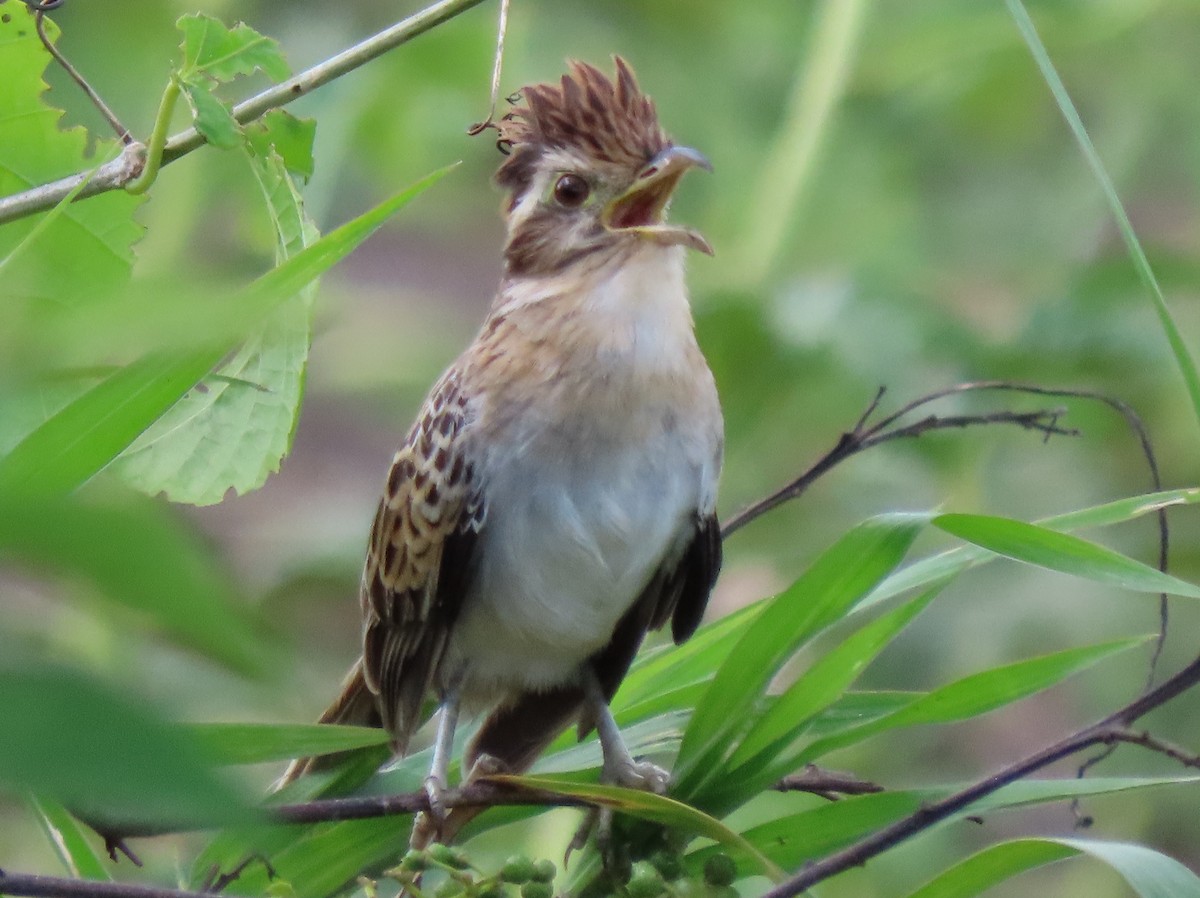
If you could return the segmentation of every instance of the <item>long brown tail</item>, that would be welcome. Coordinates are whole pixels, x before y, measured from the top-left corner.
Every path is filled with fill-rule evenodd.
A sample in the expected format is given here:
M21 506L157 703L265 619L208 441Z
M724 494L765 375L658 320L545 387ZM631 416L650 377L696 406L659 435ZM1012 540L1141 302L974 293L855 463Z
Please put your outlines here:
M319 723L353 725L382 728L382 721L374 694L366 687L360 659L351 669L344 680L341 693L319 719ZM282 788L305 774L338 765L342 757L339 753L324 756L304 758L293 760L274 787L275 791Z
M462 769L469 772L467 781L482 770L491 771L495 766L500 772L516 774L525 772L560 733L579 718L584 702L584 694L579 687L571 687L536 693L528 692L492 712L485 720L464 752ZM437 836L444 843L450 843L461 829L482 812L484 808L457 808L450 811ZM414 843L433 838L433 832L419 834L414 830ZM476 765L481 758L486 759L484 765ZM423 843L413 847L425 847Z

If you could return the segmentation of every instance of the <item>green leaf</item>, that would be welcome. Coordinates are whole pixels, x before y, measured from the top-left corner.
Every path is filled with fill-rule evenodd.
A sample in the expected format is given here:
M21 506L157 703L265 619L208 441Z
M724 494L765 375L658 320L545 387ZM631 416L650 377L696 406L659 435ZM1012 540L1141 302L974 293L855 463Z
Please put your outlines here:
M152 353L111 375L28 434L9 454L0 458L0 493L47 494L72 490L91 478L198 382L229 352L229 344L165 356ZM449 172L453 165L432 174L324 237L253 282L242 293L241 311L227 322L231 333L244 332L349 253L408 202Z
M778 883L785 874L745 839L714 818L676 800L647 791L594 784L586 784L543 776L498 776L490 778L498 782L548 791L554 794L597 802L607 807L667 826L673 829L697 835L702 835L750 860L760 872Z
M0 460L0 495L55 495L73 490L99 472L218 363L224 353L220 348L167 355L151 353L113 373L42 423Z
M696 709L682 743L675 768L677 795L690 796L700 781L712 774L732 738L748 724L747 712L757 701L776 672L804 641L836 620L899 563L928 518L916 515L895 515L870 519L850 531L821 555L795 584L771 602L746 631L722 665Z
M1002 517L962 514L944 514L934 518L932 523L942 530L997 554L1033 565L1132 590L1154 593L1168 593L1200 599L1200 588L1097 544L1044 527Z
M261 118L245 125L244 130L248 143L255 157L259 159L267 159L272 152L277 153L288 171L307 179L312 176L314 169L313 147L315 139L316 121L308 118L298 118L283 110L276 109L269 112Z
M807 862L841 849L866 836L919 810L924 805L941 800L967 784L949 784L929 789L885 792L851 797L759 824L743 832L743 836L776 863L787 869L795 869ZM935 825L941 827L967 816L1019 807L1153 788L1200 784L1200 776L1152 777L1024 780L1008 785ZM697 866L718 850L725 850L741 861L735 850L706 847L690 852L688 862Z
M91 168L118 155L121 147L114 140L96 140L93 152L89 153L89 135L83 128L59 129L61 111L46 104L42 97L47 88L41 74L52 60L35 32L33 12L22 4L7 7L0 21L0 171L0 196L6 196ZM112 191L61 211L37 239L38 252L24 252L5 270L0 293L6 304L19 296L29 300L85 303L128 282L133 260L132 247L144 231L132 218L142 199ZM4 258L36 228L47 213L0 225L0 258ZM50 18L43 20L50 40L56 41L60 30Z
M838 700L870 663L938 593L937 588L920 595L849 636L812 664L754 723L723 767L723 773L712 781L720 793L726 796L755 794L797 767L795 748L789 748L806 729L811 719ZM718 809L725 810L724 804L717 804Z
M212 145L225 149L232 149L241 145L242 141L241 127L234 118L228 106L214 94L206 84L197 80L181 80L180 85L192 111L195 127Z
M1177 861L1143 846L1121 843L1070 839L1026 838L1006 842L987 848L941 874L911 894L908 898L967 898L981 894L994 886L1030 869L1084 854L1097 858L1114 868L1142 898L1200 898L1200 878Z
M311 283L269 315L263 326L205 381L205 389L190 391L140 436L119 459L114 468L128 482L151 495L162 493L173 501L204 505L220 502L230 490L240 495L259 488L278 468L291 446L299 413L310 343L315 283ZM278 262L295 255L318 239L318 231L305 212L303 200L281 156L274 149L274 129L279 128L287 141L296 142L287 116L282 113L261 124L247 159L264 196L276 236Z
M614 711L655 697L665 689L709 680L749 625L766 607L766 601L759 601L700 628L694 636L681 646L666 644L639 654L629 674L621 684L613 703Z
M1128 498L1046 518L1037 522L1040 526L1062 531L1106 526L1131 520L1169 507L1200 503L1200 489L1191 488L1157 492ZM939 580L954 576L969 567L994 560L997 556L978 547L968 546L954 549L909 564L886 578L854 611L858 612L909 590L926 587Z
M274 658L260 623L248 610L249 604L237 595L229 578L214 563L209 548L162 507L146 500L102 503L70 496L31 500L9 497L3 500L4 514L0 516L0 555L41 572L56 572L84 580L112 602L133 609L145 622L179 642L244 673L263 674Z
M1157 279L1112 181L1064 85L1021 0L1006 0L1006 4L1038 67L1102 191L1137 272L1150 298L1183 380L1190 399L1194 416L1200 422L1200 375L1190 351L1172 315Z
M5 720L5 738L0 741L0 782L8 788L48 795L89 816L113 823L191 825L248 819L249 812L237 791L213 773L198 746L180 728L171 726L149 711L145 702L115 693L75 672L63 669L28 665L18 669L0 669L0 719Z
M387 744L390 738L384 729L320 724L300 725L283 724L209 723L188 726L197 744L205 748L207 755L227 764L250 764L321 755L367 747Z
M100 881L112 879L108 867L93 848L82 827L61 804L45 796L29 795L27 800L52 848L67 872L75 878Z
M911 703L889 715L817 740L800 753L797 764L810 762L834 750L883 732L901 727L955 722L984 714L1044 690L1108 657L1133 649L1146 643L1150 637L1124 639L1062 651L1002 666L968 676L916 698Z
M215 18L200 13L181 16L176 25L183 34L181 72L186 78L199 73L218 81L225 81L260 70L277 82L290 76L290 71L277 42L260 34L242 22L231 29Z

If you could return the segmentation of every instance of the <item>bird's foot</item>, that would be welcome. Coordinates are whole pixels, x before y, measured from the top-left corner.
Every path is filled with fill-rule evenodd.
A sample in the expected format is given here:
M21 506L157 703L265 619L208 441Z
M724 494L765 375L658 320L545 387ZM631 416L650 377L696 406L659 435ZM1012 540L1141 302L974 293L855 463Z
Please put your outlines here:
M670 779L670 772L650 761L637 761L627 755L610 762L606 759L600 778L601 783L646 791L661 795L666 793ZM615 857L613 833L614 812L611 808L602 806L589 809L567 848L563 866L574 851L582 849L594 833L597 849L604 861L606 868L613 869Z
M431 843L439 840L447 815L444 799L447 788L446 782L436 775L431 774L424 780L424 790L428 799L429 807L427 811L422 811L416 815L410 840L410 848L425 848Z
M471 767L467 781L473 781L490 776L507 774L511 772L510 766L500 759L486 753L482 753L476 758Z
M660 795L665 794L670 781L670 772L649 761L637 761L627 756L605 764L601 778L602 783L651 792Z

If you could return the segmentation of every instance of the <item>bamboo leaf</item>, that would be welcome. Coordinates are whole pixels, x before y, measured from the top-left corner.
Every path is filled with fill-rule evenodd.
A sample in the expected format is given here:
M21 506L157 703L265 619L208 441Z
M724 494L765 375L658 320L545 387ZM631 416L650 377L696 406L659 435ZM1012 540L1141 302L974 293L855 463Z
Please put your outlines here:
M1102 861L1117 871L1142 898L1200 898L1200 878L1174 859L1143 846L1124 843L1074 839L1026 838L1006 842L989 847L946 871L910 894L909 898L971 898L1019 874L1040 866L1085 854Z
M1095 543L1045 527L1001 517L963 514L944 514L934 518L932 522L938 528L996 554L1029 564L1136 591L1173 594L1200 599L1200 588Z
M919 515L895 515L871 519L853 529L822 554L795 584L775 599L757 616L726 659L696 709L682 743L675 770L678 796L690 796L700 782L714 771L716 758L725 750L731 740L747 723L746 711L757 702L771 678L804 641L835 621L900 562L927 518Z
M881 732L907 726L955 722L987 713L1049 688L1104 659L1145 644L1150 637L1118 640L1054 653L1002 666L968 676L918 697L892 714L817 740L800 753L796 763L808 763L837 748L856 743Z

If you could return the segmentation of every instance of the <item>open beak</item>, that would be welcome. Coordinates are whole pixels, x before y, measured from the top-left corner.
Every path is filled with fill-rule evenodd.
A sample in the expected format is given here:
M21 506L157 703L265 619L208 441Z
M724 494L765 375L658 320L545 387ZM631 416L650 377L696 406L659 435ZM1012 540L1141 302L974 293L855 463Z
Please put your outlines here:
M623 194L611 202L604 210L604 225L611 230L631 233L664 245L679 245L691 247L709 255L713 254L712 247L704 237L693 229L667 225L664 221L666 209L677 185L685 172L694 167L699 167L711 172L712 166L704 155L688 147L672 146L655 155L638 174L632 186Z

